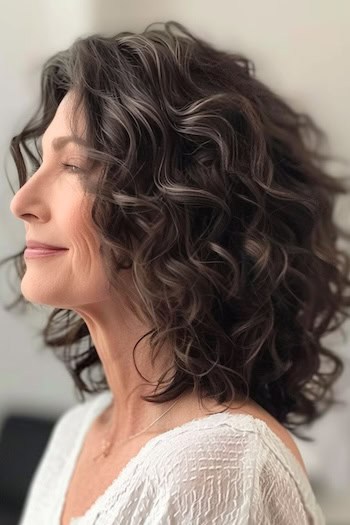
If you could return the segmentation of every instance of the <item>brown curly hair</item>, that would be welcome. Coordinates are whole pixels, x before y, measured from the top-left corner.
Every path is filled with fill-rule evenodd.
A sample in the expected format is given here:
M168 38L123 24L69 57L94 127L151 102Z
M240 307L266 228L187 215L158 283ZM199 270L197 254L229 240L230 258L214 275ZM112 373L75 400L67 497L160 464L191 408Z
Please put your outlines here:
M295 433L295 427L313 422L335 402L332 387L345 368L341 358L320 343L322 336L339 328L349 314L349 256L335 245L340 235L350 238L332 219L336 194L348 193L344 180L329 175L324 167L328 157L306 143L311 139L324 140L325 134L308 115L295 110L255 77L255 65L243 55L217 49L189 32L180 22L168 21L162 30L148 27L140 34L125 31L109 37L96 34L77 39L68 49L51 56L42 69L40 107L22 131L11 140L11 152L17 168L20 187L27 181L29 169L41 165L40 138L53 118L59 103L70 89L77 93L75 111L82 104L86 111L88 143L91 159L103 168L97 185L82 181L95 197L91 215L103 243L104 262L111 285L117 289L118 275L123 268L131 268L134 282L140 296L138 304L130 300L129 306L154 328L149 332L153 358L166 341L173 350L176 371L162 392L142 398L159 403L172 400L189 388L220 403L229 403L238 395L249 396L297 436L310 442L314 439ZM85 323L75 312L55 307L40 333L68 369L80 394L108 389L100 360ZM14 260L20 280L25 272L24 250L1 261ZM86 382L80 377L85 369L90 373L95 366L100 368L101 380ZM73 353L88 338L87 351ZM26 301L22 294L7 309Z

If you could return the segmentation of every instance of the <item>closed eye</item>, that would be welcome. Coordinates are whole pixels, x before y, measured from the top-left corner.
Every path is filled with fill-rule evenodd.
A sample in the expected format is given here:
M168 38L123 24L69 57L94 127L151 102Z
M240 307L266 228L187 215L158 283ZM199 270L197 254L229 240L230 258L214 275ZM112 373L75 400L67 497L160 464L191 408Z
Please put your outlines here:
M82 171L82 169L80 167L73 165L61 163L61 166L70 171L73 173L77 173Z
M82 172L82 169L79 167L74 165L62 163L60 163L62 168L73 173L78 173ZM31 175L33 175L38 171L42 164L40 164L38 163L31 171Z

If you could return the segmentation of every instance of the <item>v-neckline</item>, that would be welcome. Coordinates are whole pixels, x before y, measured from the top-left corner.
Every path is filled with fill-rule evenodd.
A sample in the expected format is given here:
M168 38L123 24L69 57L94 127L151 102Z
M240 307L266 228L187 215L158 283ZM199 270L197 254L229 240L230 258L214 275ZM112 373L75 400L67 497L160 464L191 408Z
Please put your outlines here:
M308 477L292 452L286 445L269 427L263 420L247 413L216 412L211 414L192 419L181 424L151 438L145 443L135 455L131 457L121 470L117 476L95 500L86 511L82 515L71 518L69 525L78 525L89 518L95 511L109 496L112 491L116 491L118 487L137 464L143 461L142 460L156 444L165 439L185 431L194 424L200 424L217 421L219 423L228 418L243 419L250 421L254 421L264 432L268 432L273 438L274 442L279 444L292 462L294 466L294 474L296 474L299 482L308 485L309 483ZM112 393L108 391L99 394L96 398L91 400L91 406L87 412L82 425L80 432L67 462L62 482L63 486L60 496L59 510L58 514L57 525L61 525L61 520L64 504L71 480L85 439L91 427L95 420L108 405L112 397Z

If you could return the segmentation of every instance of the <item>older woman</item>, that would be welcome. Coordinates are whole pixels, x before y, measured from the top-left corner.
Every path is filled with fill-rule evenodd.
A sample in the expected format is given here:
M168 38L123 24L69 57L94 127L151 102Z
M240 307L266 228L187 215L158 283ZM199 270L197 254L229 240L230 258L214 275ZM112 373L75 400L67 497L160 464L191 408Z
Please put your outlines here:
M123 32L111 37L95 35L79 39L68 49L50 58L43 69L41 106L31 121L12 141L12 153L18 169L20 186L11 203L11 212L25 224L27 246L20 271L22 300L54 307L43 333L45 343L60 353L79 391L97 394L82 403L77 403L59 418L31 484L20 525L253 524L324 524L324 517L313 493L303 461L290 432L322 415L318 405L342 371L342 360L319 343L333 318L350 302L345 292L349 282L335 246L338 231L332 220L333 195L347 190L323 170L316 153L308 149L302 132L320 132L310 117L296 112L254 76L253 64L243 56L216 49L175 22L167 22L164 30L147 28L142 34ZM323 355L335 366L328 375L319 369ZM89 338L85 353L72 351ZM98 367L101 379L92 381L91 372ZM89 371L90 381L83 381L82 372Z

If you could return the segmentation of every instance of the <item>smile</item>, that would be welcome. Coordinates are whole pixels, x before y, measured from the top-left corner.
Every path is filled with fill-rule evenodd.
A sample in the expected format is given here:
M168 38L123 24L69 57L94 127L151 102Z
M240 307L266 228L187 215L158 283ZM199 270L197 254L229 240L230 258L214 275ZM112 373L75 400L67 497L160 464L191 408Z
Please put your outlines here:
M33 258L44 257L61 254L69 250L65 249L55 249L33 248L26 248L24 252L24 257L27 258Z

